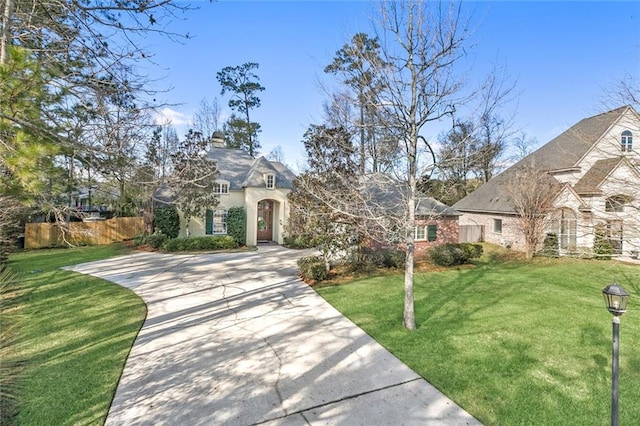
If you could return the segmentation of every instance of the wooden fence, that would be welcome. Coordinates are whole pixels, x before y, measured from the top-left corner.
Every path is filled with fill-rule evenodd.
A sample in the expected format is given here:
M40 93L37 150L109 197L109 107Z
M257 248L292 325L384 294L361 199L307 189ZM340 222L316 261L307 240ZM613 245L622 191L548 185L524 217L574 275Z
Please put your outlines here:
M463 243L468 242L472 243L484 241L484 225L460 225L459 230L459 242Z
M34 249L48 247L63 246L68 244L77 245L99 245L128 240L143 232L144 228L144 222L142 217L119 217L114 219L86 222L73 222L61 224L41 223L27 223L25 228L25 249Z

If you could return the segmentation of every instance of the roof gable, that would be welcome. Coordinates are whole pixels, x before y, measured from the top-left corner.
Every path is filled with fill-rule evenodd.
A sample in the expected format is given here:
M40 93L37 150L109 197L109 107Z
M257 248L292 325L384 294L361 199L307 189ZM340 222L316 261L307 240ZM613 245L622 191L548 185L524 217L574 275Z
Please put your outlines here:
M294 176L292 172L281 163L277 162L272 162L261 156L256 159L252 158L248 153L240 149L235 149L214 147L208 152L207 157L216 162L219 173L219 179L228 181L230 185L230 190L241 190L246 187L265 187L264 174L273 174L276 178L276 187L291 189Z
M604 181L624 159L623 157L613 157L615 158L604 159L597 161L582 177L574 186L574 189L578 194L583 195L599 194L600 192L599 188Z
M620 118L629 111L637 116L636 112L630 106L626 106L582 120L552 140L490 180L475 191L453 205L453 208L461 211L515 214L507 189L507 184L517 171L527 167L532 167L543 172L572 169L579 165L580 161ZM600 172L596 171L592 172L581 185L586 189L601 181ZM605 169L611 165L608 163L601 163L598 169ZM547 174L550 179L555 179Z

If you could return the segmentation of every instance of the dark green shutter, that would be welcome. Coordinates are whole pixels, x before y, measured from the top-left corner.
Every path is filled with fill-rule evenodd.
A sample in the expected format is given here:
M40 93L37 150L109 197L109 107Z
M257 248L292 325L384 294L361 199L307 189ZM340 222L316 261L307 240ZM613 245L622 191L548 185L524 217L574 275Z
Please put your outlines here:
M431 242L436 240L437 238L437 225L428 225L427 228L427 240Z
M205 232L208 236L209 235L213 234L213 211L211 210L206 210L206 217Z

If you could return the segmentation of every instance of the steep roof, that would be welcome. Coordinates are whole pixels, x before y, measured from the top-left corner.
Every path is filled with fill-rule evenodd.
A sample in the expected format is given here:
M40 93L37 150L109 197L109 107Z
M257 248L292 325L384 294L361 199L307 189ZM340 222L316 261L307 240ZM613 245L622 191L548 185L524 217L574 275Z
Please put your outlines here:
M264 174L273 174L276 178L276 187L283 188L292 189L293 173L286 168L282 163L276 162L271 162L264 157L260 157L256 159L252 158L248 153L240 149L235 149L214 147L208 152L207 157L216 162L219 173L219 179L225 180L229 182L230 190L241 190L246 187L265 187Z
M500 174L491 179L475 191L453 205L454 208L460 211L514 214L514 209L507 191L506 185L516 172L525 167L533 167L543 172L575 168L583 157L602 137L608 129L628 111L633 109L629 106L624 106L608 112L584 119L579 122L546 144ZM595 179L594 175L588 180ZM549 179L555 179L549 175Z
M607 159L603 159L596 162L574 186L574 190L580 195L589 194L596 194L600 193L599 187L603 182L619 164L623 161L624 157L615 157Z

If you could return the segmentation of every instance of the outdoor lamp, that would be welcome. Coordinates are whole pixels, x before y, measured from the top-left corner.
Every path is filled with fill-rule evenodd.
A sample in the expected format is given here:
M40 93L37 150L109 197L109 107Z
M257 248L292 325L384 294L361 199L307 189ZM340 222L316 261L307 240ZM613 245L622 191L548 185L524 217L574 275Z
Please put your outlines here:
M627 302L629 294L621 286L616 283L612 283L603 289L603 294L607 308L613 316L612 368L612 397L611 426L618 426L619 422L618 385L619 353L619 333L620 317L626 312Z
M612 314L616 317L623 315L626 312L627 302L629 294L625 290L625 289L616 283L612 283L603 289L603 294L607 308L611 314Z

